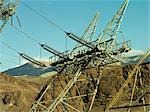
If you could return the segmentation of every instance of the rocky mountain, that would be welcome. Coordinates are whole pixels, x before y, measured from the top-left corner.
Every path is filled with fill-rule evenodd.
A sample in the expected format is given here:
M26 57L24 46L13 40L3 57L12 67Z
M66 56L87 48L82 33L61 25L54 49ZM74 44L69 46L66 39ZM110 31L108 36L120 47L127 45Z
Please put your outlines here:
M51 72L54 71L55 68L49 67L43 68L35 65L31 63L27 63L18 67L13 68L5 71L3 73L9 74L15 76L27 75L32 76L38 76L47 72Z

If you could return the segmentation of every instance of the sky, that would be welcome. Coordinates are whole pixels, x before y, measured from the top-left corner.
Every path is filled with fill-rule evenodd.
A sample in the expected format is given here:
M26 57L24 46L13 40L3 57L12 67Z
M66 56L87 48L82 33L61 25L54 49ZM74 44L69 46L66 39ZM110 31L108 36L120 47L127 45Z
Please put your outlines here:
M37 14L23 5L22 2L26 4L31 7L44 16L59 26L64 30L68 32L72 32L77 35L81 36L96 13L96 12L100 12L100 20L97 27L95 38L95 40L107 24L109 20L111 20L114 15L118 10L122 4L124 0L21 0L17 8L16 13L13 17L13 22L14 26L20 29L26 33L31 36L37 41L41 43L46 43L50 46L61 52L66 51L64 50L72 49L77 43L72 40L67 38L63 31L62 31L53 25L49 23L42 18ZM124 35L126 40L132 40L132 48L138 50L142 51L146 51L150 46L150 21L149 23L150 17L150 0L131 0L128 8L126 12L122 23L120 29ZM5 42L10 46L15 49L19 52L25 53L34 58L39 59L40 55L40 46L35 42L25 36L21 33L17 31L14 27L10 26L10 23L7 23L3 30L0 34L0 72L17 66L21 63L26 61L19 57L16 51L10 49L1 43L1 41ZM52 54L46 52L43 49L41 55L42 59L48 59ZM17 22L16 15L18 16L22 27L20 28Z

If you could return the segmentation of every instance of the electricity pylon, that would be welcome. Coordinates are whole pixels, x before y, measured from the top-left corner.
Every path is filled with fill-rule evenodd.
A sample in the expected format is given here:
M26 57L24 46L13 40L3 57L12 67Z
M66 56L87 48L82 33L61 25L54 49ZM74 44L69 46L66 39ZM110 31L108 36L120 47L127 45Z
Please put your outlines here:
M69 111L67 112L73 111L73 110L78 112L83 111L91 111L95 100L98 88L99 83L102 75L103 68L104 68L109 64L113 63L117 61L116 58L118 53L120 54L124 52L119 50L120 48L113 49L116 45L116 41L113 41L116 39L117 33L119 30L125 12L128 5L129 0L125 0L125 1L119 10L115 15L108 25L103 31L101 35L98 39L100 40L95 43L96 44L92 44L86 41L87 40L80 39L72 33L68 33L68 35L72 38L77 41L81 41L79 43L91 49L85 51L84 53L78 54L74 57L72 61L64 63L60 73L58 71L58 75L54 76L53 81L52 80L48 82L47 86L46 86L42 89L42 93L38 97L35 103L32 107L30 111L33 112L41 111L45 112L62 111ZM90 78L85 74L84 73L85 69L90 66L90 67L93 66L98 69L96 74ZM51 97L47 102L43 100L45 100L48 93L52 96ZM82 106L79 107L79 104L77 103L79 100L82 102ZM61 76L68 79L66 80L62 80L58 78L61 77ZM57 94L55 90L53 89L57 88ZM92 64L92 62L94 62L97 64ZM56 63L56 65L59 65L59 63ZM76 94L74 95L73 90ZM83 89L85 91L80 91ZM59 88L56 87L60 86ZM78 86L81 85L81 87ZM80 78L83 77L85 78Z

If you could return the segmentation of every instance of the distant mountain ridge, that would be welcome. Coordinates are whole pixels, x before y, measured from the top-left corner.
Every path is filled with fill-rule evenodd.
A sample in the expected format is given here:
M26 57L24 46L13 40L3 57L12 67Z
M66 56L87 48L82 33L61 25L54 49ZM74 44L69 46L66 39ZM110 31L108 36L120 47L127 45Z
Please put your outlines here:
M27 63L18 67L13 68L5 71L3 73L9 74L14 76L27 75L34 76L38 76L45 73L50 72L56 71L57 68L53 67L47 67L45 68L39 67L31 63ZM136 53L134 52L136 51L132 52L133 51L129 52L129 55L128 53L124 55L122 55L122 63L121 61L120 65L128 65L135 64L139 61L140 57L144 55L144 51L143 53L140 52ZM150 56L143 62L144 63L150 63Z
M140 59L143 55L136 55L134 56L124 57L122 58L123 62L120 64L125 65L136 64ZM150 55L149 57L145 59L143 63L150 63Z
M34 76L38 76L47 72L51 72L54 71L55 68L50 67L44 68L36 66L31 63L27 63L18 67L13 68L5 71L3 73L9 74L14 76L27 75Z

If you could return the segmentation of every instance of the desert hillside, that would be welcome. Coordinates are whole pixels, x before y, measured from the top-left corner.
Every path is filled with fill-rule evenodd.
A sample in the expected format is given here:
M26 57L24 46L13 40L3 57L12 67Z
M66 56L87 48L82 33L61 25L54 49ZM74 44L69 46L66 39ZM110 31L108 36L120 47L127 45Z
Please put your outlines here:
M69 79L68 76L60 75L54 75L53 77L49 76L45 77L38 76L32 77L34 76L26 76L16 77L10 76L6 74L1 73L0 76L0 108L1 112L28 112L38 96L39 93L42 88L47 81L50 80L54 83L53 84L54 88L49 90L48 94L46 94L42 100L46 102L45 105L47 105L51 99L56 98L61 91L65 84ZM128 65L123 67L121 66L111 66L103 71L103 74L101 78L98 90L92 111L93 112L97 112L98 110L102 112L103 112L113 96L119 89L128 76L128 71L132 70L134 66L135 65ZM142 69L141 70L144 87L140 87L139 82L139 78L137 81L137 85L135 93L133 100L136 105L138 97L142 94L141 93L142 88L145 92L150 92L150 74L149 76L150 70L150 64L148 63L142 65ZM134 76L132 81L128 86L127 91L122 94L122 98L118 101L116 106L119 105L123 105L129 102L131 94L133 84L134 80ZM79 82L77 86L78 86L80 93L86 93L90 91L95 83L95 82L91 80L90 82L86 83L85 87L80 87L82 86L84 82ZM75 101L76 102L75 106L80 108L78 109L82 111L83 111L82 103L87 104L87 106L89 106L88 102L92 99L87 95L85 98L84 96L81 102L81 99ZM78 79L82 79L87 77L94 78L96 73L95 67L87 70L81 75L82 76ZM73 96L77 95L77 92L75 88L71 88L71 95ZM150 103L150 97L148 93L145 97L146 103ZM122 109L120 110L112 110L112 112L122 112L120 111L126 112L126 109ZM136 108L136 110L133 109L133 112L140 112L142 108L143 107L139 108ZM59 109L55 111L60 111L61 109L62 108L57 108ZM74 101L70 101L72 105ZM148 106L147 109L150 109ZM72 110L67 109L70 111Z

